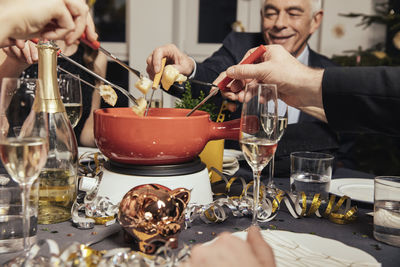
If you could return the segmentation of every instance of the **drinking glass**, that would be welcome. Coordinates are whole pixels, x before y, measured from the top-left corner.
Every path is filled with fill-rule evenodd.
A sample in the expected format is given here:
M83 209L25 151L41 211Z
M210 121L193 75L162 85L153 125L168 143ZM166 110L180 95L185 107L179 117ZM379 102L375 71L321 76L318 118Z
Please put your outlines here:
M250 166L253 172L253 210L252 225L257 225L260 182L260 176L263 169L269 162L273 156L276 150L278 138L277 127L277 94L276 85L270 84L261 84L253 82L246 85L245 94L245 100L243 104L241 119L240 136L240 143L245 159Z
M287 127L288 123L288 107L286 103L281 100L278 99L278 115L277 128L278 142L279 142L283 135ZM275 154L274 154L269 164L269 177L267 185L267 191L270 195L274 195L276 192L276 186L273 180L274 172L274 160Z
M373 234L376 240L395 246L400 247L400 176L377 176L374 181L374 226Z
M69 74L61 74L59 78L59 83L60 95L65 107L67 115L73 128L77 125L82 115L82 109L83 111L82 102L82 97L81 86L80 81L76 78ZM79 77L78 73L75 75Z
M308 202L312 202L314 195L318 193L323 201L327 201L328 200L333 164L334 156L329 154L314 152L293 152L290 154L291 166L290 184L291 192L295 195L301 194L301 191L305 193Z
M29 208L29 202L31 187L33 183L37 178L46 162L47 156L47 122L45 113L39 111L42 103L34 104L34 92L40 80L31 79L3 78L1 82L0 91L0 157L3 164L8 173L14 181L18 183L21 189L22 215L24 258L28 255L30 244L29 233L31 212Z

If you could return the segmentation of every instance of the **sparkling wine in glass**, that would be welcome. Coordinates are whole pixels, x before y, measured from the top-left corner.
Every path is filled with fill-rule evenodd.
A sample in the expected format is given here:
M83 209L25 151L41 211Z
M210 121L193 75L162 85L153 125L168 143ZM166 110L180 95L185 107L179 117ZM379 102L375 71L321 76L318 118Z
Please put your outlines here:
M61 74L59 78L59 84L60 94L61 98L66 110L67 115L72 127L75 127L78 123L82 115L82 109L83 111L82 102L82 97L81 86L80 81L76 78L69 74ZM78 74L75 75L79 76Z
M242 109L240 133L240 143L245 159L250 166L253 172L253 210L252 225L257 225L258 205L259 201L260 179L261 172L269 162L273 156L276 150L278 138L277 127L277 94L276 85L272 84L261 84L252 82L246 85L245 96L245 101Z
M288 123L288 107L286 103L279 99L278 99L277 103L278 105L277 109L278 113L277 122L277 130L278 142L279 142L283 135L287 127ZM273 180L274 172L274 156L273 156L269 164L269 176L267 186L267 193L271 195L275 195L276 193L277 188Z
M4 166L11 178L19 184L21 188L21 195L23 211L22 217L24 257L27 257L31 245L29 237L31 210L29 206L30 190L33 183L37 178L47 159L47 121L44 112L36 112L33 103L35 88L39 84L39 80L33 79L3 78L1 82L0 93L0 157Z

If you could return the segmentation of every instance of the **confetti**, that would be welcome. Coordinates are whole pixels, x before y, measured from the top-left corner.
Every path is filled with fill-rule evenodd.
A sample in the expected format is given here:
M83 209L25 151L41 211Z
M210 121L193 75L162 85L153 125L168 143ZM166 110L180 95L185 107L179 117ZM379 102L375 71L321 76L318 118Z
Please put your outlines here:
M68 233L67 236L70 237L74 235L72 233Z
M97 235L97 232L93 231L95 232L91 232L91 235Z
M195 239L191 239L190 241L189 239L189 243L192 244L196 242L196 240Z
M198 235L202 235L204 233L202 231L198 231L197 233Z
M212 237L213 236L216 236L216 232L211 232Z
M380 245L378 244L371 244L372 248L373 246L375 250L381 250L382 249Z
M40 230L45 231L49 231L49 229L47 228L43 228Z

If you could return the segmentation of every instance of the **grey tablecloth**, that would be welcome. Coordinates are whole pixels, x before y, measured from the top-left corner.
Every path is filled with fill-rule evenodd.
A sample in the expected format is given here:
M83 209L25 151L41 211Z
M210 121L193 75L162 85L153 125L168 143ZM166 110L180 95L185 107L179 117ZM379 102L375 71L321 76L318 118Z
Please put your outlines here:
M327 220L314 217L310 217L299 219L295 219L288 213L282 209L275 220L261 226L264 228L275 227L280 230L286 230L303 233L312 233L322 237L330 238L343 242L344 244L358 248L370 254L385 266L400 266L400 248L387 245L379 242L374 239L372 235L373 228L372 217L365 214L373 210L373 206L369 204L356 203L359 208L357 221L353 223L345 225L341 225L333 223ZM38 227L38 239L49 238L56 240L62 249L74 241L82 243L93 243L92 247L97 250L110 249L118 247L125 247L130 246L123 241L123 235L118 225L114 225L110 227L98 226L94 229L82 231L72 227L70 221L58 224ZM250 224L250 218L236 218L231 216L228 220L220 224L205 224L200 221L192 225L192 227L182 232L179 237L180 243L193 244L198 244L214 239L215 235L224 231L233 232L246 229ZM372 177L360 172L343 169L338 169L335 174L335 177L343 177L353 178L364 177L372 178ZM289 179L284 179L280 178L275 180L279 187L288 189L289 184ZM14 254L4 254L0 256L0 264L2 264L16 255ZM251 174L249 171L241 169L238 173L249 178ZM112 233L116 233L112 235L103 240L103 237Z

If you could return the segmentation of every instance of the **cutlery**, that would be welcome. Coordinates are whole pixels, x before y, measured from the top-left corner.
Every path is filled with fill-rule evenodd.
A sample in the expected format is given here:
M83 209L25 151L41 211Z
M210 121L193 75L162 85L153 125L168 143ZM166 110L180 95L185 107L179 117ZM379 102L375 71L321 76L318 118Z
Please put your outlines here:
M226 87L233 79L229 77L225 77L221 82L219 82L217 86L211 84L212 86L210 92L207 97L206 97L188 113L187 112L186 116L189 116L195 111L199 108L213 96L217 94L219 90L224 91L226 91ZM260 45L255 51L248 56L240 63L238 64L252 64L266 52L266 48L264 45ZM200 81L194 80L198 83Z
M90 41L86 38L86 34L84 32L79 40L88 46L95 50L99 50L100 51L117 63L126 69L134 74L139 78L142 78L143 76L139 71L129 66L121 60L119 59L107 50L105 49L101 46L99 41Z
M160 72L156 73L155 77L154 78L152 88L152 92L151 94L149 103L147 105L146 110L144 116L146 117L148 113L151 103L152 102L155 90L156 90L159 88L159 84L165 67L166 61L166 57L164 57L163 59L162 57L161 68Z
M121 92L123 94L136 105L138 105L136 98L125 89L111 82L110 82L96 73L87 68L79 63L73 60L67 56L62 53L61 50L58 50L57 54L64 59L78 67L87 72L96 78L100 80L114 88ZM36 44L38 44L39 40L37 39L30 40Z

